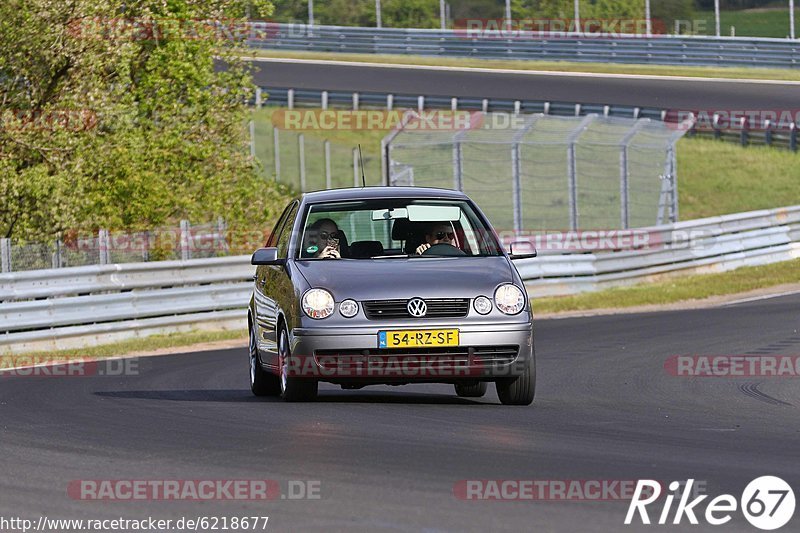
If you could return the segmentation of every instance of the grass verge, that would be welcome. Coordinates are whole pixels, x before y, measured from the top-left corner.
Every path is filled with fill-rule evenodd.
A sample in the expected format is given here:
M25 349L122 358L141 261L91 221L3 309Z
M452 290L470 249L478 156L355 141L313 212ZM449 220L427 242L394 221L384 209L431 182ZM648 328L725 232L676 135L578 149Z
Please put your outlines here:
M214 342L241 339L243 346L246 345L247 330L207 331L195 331L156 335L113 343L82 348L70 349L45 352L35 352L27 353L23 356L13 355L0 355L0 368L6 368L12 366L17 366L25 361L43 362L50 361L103 358L126 355L131 353L148 352Z
M535 298L533 302L534 312L539 313L551 313L610 308L623 308L647 305L662 305L733 294L790 283L800 283L800 259L753 267L744 267L731 271L719 273L695 275L665 281L562 297Z
M512 60L491 60L467 58L369 54L345 54L326 52L300 52L269 50L254 50L247 55L254 57L258 57L341 61L455 67L468 68L511 69L518 70L644 75L673 76L710 78L800 81L800 71L791 69L728 67L703 67L636 64L588 63L557 61Z
M735 28L735 35L741 37L762 37L785 38L789 35L790 27L788 3L784 3L783 7L749 9L741 10L724 10L720 12L720 31L723 36L731 35L731 27ZM713 36L715 29L715 17L713 11L697 11L694 17L696 21L703 21L704 34ZM800 20L800 9L795 9L795 20Z

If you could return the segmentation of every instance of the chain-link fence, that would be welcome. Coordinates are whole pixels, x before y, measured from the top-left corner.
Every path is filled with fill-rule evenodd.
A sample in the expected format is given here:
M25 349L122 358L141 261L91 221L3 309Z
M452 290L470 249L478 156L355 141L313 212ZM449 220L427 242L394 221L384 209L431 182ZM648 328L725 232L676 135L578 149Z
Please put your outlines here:
M520 230L584 229L641 227L677 220L678 210L675 144L691 124L669 124L648 119L630 119L592 114L578 117L563 117L540 114L471 113L460 128L438 128L436 120L410 112L401 125L385 139L388 184L439 187L462 190L475 200L498 228Z
M67 233L48 243L15 241L11 239L0 239L1 272L11 272L92 265L172 260L183 260L216 257L249 250L263 243L263 235L251 235L245 232L234 240L221 217L217 222L194 225L182 220L179 227L163 227L141 232L132 233L112 232L102 229L95 234L83 234Z

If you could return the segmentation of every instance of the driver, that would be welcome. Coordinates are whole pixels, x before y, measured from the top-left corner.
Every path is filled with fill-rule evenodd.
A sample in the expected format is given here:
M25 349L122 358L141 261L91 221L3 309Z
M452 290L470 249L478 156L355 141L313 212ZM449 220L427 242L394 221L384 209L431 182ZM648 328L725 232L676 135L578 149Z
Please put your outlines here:
M453 227L448 222L438 222L430 225L425 234L426 243L420 245L416 250L416 254L420 255L432 246L436 244L447 244L456 247L455 235Z

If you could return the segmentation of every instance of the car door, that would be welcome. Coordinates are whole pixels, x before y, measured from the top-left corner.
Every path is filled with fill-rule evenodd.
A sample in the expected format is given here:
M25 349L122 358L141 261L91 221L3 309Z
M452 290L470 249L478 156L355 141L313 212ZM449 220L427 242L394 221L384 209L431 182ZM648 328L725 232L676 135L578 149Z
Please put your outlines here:
M257 272L256 287L257 300L256 305L259 309L260 318L259 323L260 330L259 341L263 356L263 362L268 365L277 367L278 338L277 323L281 310L291 305L294 294L293 287L287 273L287 265L276 266L260 266ZM278 231L276 241L271 245L278 247L278 259L287 259L289 245L298 211L299 202L294 201L288 208L281 227Z
M276 306L274 300L265 289L269 270L267 266L257 266L254 278L254 292L255 330L257 342L266 362L272 359L272 354L277 352L275 337ZM286 207L265 244L266 247L275 247L291 211L296 203L292 202Z

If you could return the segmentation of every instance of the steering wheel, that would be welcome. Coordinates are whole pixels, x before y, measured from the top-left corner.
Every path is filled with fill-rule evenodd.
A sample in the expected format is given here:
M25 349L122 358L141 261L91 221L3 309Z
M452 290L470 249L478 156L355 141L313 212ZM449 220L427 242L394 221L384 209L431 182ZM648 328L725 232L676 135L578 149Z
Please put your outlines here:
M443 243L438 243L431 246L420 255L429 255L452 256L464 256L467 254L462 250L449 244Z

